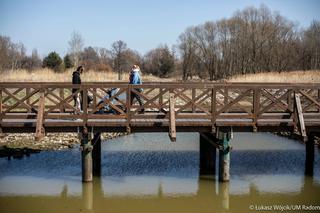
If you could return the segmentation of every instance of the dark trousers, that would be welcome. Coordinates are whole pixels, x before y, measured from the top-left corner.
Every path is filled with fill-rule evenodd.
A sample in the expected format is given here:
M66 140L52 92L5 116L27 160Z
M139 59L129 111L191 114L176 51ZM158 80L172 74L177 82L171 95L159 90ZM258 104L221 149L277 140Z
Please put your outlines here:
M131 96L130 105L132 105L134 98L136 98L140 106L142 106L143 105L140 95L137 94L133 92L131 92ZM137 89L136 91L138 91Z

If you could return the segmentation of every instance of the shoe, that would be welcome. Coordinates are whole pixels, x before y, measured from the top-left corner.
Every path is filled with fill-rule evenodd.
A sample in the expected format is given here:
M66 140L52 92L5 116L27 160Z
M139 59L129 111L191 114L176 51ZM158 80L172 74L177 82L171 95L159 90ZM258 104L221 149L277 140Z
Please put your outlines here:
M142 114L146 111L145 110L144 107L143 109L142 109L137 113Z

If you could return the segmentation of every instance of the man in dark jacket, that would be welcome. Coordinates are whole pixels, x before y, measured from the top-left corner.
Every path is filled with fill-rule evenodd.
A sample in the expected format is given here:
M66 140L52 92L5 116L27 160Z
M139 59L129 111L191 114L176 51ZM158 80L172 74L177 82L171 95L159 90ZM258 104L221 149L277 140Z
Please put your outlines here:
M75 94L73 97L74 101L74 105L76 108L77 109L76 112L78 113L83 110L82 109L83 92L82 92ZM72 79L72 83L75 84L81 84L81 75L84 70L84 68L83 66L79 66L76 71L73 72ZM73 88L72 91L72 93L74 93L78 90L77 88Z

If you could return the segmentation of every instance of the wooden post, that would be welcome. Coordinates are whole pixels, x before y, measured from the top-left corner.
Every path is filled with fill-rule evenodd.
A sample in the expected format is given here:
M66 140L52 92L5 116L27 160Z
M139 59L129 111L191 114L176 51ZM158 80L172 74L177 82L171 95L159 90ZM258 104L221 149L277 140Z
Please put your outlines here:
M126 97L126 112L127 122L126 129L127 133L131 133L130 120L131 122L131 103L132 105L131 100L131 89L130 85L128 85Z
M254 115L253 122L253 132L257 132L257 125L259 113L260 103L260 89L256 88L255 90L254 88L254 100L253 100L254 102L253 115L254 113L253 117Z
M212 92L211 95L211 115L212 129L212 133L216 133L216 124L215 126L216 120L216 106L217 108L216 103L216 88L213 88L211 92Z
M87 127L84 127L83 130L81 142L82 150L82 181L85 182L91 182L92 180L92 147L91 143L88 138L88 132Z
M219 137L220 142L221 141L223 147L220 151L219 149L219 180L220 182L224 182L229 181L230 177L230 171L229 173L230 167L230 150L228 133L220 132L218 133Z
M314 160L314 142L315 138L314 135L310 134L308 137L308 141L306 143L306 151L305 168L305 174L309 176L313 176Z
M3 114L2 116L3 108L3 100L1 99L3 99L2 95L2 91L0 88L0 134L2 134L2 126L1 128L2 124L1 126L2 120L2 118Z
M295 102L298 118L299 125L300 127L300 131L302 138L303 141L306 142L308 138L307 138L305 125L303 115L301 104L300 97L298 94L295 94Z
M96 133L92 141L93 149L92 155L93 161L93 176L101 176L101 133Z
M206 175L215 176L216 172L216 147L211 143L210 143L208 139L210 138L213 140L214 140L214 136L212 134L208 133L201 133L200 136L200 163L200 175Z
M159 108L158 111L159 109L159 114L162 110L163 98L164 94L162 95L160 95L159 98ZM159 88L159 94L162 93L163 89L161 88Z
M175 102L174 93L170 93L169 98L169 109L170 107L169 114L169 135L170 139L172 142L176 141L176 128L175 111Z
M62 88L60 88L59 93L60 98L63 100L64 100L64 89ZM60 113L63 113L65 111L64 108L64 104L61 104L60 107Z
M30 93L30 88L26 88L26 95L27 97ZM30 106L30 99L29 97L26 101L26 104ZM31 112L30 110L29 112Z
M41 92L40 95L38 108L37 117L36 130L35 139L36 141L40 141L44 136L44 129L43 125L44 117L45 101L44 92Z
M194 87L192 90L192 101L194 101L196 97L196 90ZM195 113L196 111L195 105L196 104L192 103L192 112Z

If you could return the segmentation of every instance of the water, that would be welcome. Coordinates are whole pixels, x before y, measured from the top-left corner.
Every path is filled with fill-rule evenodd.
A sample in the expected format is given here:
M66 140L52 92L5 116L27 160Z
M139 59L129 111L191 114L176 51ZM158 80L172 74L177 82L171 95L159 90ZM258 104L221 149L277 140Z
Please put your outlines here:
M199 177L199 134L189 133L178 134L176 143L170 143L167 134L155 133L153 134L135 134L111 140L102 144L102 178L94 178L94 183L82 184L81 179L81 162L79 149L64 151L41 152L22 159L0 159L0 213L13 212L62 212L137 212L141 213L160 212L250 212L251 208L258 210L271 208L275 210L273 205L289 205L284 207L302 211L303 205L308 206L312 205L320 206L320 157L318 148L315 153L314 178L304 176L305 158L305 146L297 142L269 134L255 133L257 134L241 133L236 134L232 142L233 149L231 155L231 182L222 184L211 178Z

